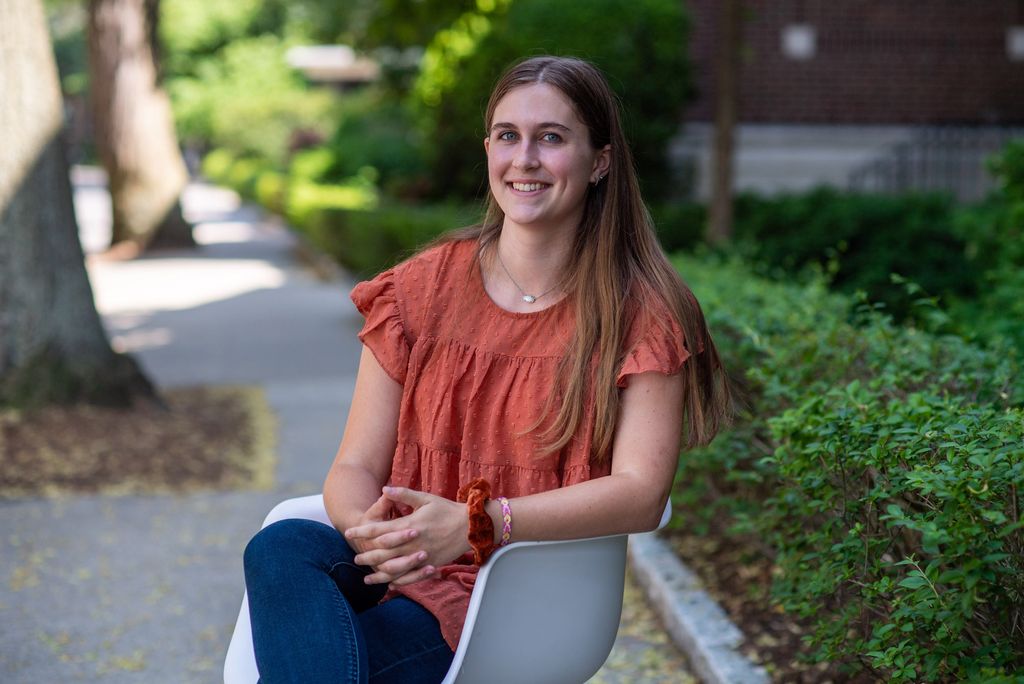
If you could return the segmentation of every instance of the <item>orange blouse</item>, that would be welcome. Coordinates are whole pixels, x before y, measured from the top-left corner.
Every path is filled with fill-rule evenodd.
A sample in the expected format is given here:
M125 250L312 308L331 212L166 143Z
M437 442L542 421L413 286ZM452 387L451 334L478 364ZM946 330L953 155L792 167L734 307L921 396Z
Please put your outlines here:
M490 481L494 494L511 498L571 485L610 474L610 463L590 463L594 414L591 397L575 439L559 452L546 454L537 436L547 424L528 434L520 434L539 419L548 393L556 384L558 363L570 341L575 322L569 297L541 311L526 313L509 312L494 304L484 289L476 255L476 240L449 242L426 251L368 281L360 282L350 296L367 321L358 337L369 348L387 374L403 386L396 447L389 484L420 490L455 500L459 486L481 476ZM438 620L444 637L453 651L457 647L478 568L469 554L440 569L435 577L390 591L383 600L402 594L426 607ZM628 351L618 377L618 386L625 387L631 374L655 371L668 375L678 372L688 355L679 326L672 324L673 336L650 324L652 315L669 316L667 309L638 316L627 338Z

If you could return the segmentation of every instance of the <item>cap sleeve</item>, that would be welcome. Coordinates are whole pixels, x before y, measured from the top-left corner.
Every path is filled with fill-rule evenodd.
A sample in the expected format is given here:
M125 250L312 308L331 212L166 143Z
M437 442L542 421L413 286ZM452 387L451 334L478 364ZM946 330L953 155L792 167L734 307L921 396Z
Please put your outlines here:
M665 311L667 321L657 322L650 316L641 316L642 325L639 334L632 337L636 340L627 354L617 376L617 387L627 388L629 375L653 371L666 375L673 375L680 370L690 354L686 347L683 332L674 319Z
M361 282L354 287L350 295L352 301L365 318L365 323L358 335L359 339L369 348L381 366L389 376L401 384L405 382L410 353L410 346L406 336L404 322L398 306L395 284L395 274L393 269L381 273L371 280Z

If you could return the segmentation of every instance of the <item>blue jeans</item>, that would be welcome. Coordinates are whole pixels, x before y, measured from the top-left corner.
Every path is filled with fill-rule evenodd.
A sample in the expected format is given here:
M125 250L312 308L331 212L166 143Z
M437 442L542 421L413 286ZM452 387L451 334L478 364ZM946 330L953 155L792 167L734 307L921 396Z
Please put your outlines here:
M257 533L245 549L244 564L255 653L262 684L277 684L281 682L364 684L368 683L436 684L444 679L454 655L443 638L436 618L416 602L400 596L378 605L387 585L365 585L363 579L371 570L353 562L355 554L341 534L331 527L311 520L288 519L273 524Z

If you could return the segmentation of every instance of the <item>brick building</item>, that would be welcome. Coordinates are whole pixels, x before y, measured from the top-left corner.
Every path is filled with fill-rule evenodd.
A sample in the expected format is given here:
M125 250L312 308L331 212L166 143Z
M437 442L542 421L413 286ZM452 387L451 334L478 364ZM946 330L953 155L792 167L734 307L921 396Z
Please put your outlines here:
M740 120L754 122L961 124L1024 124L1024 0L798 0L747 0L743 31L744 51L740 91ZM685 116L688 120L709 121L713 119L714 63L718 0L688 0L692 20L691 49L698 98Z
M929 155L948 168L951 163L978 167L968 189L948 187L942 180L911 181L902 189L925 188L948 189L969 200L987 191L981 160L1009 136L1021 134L1024 123L1024 0L744 0L743 53L740 79L737 187L768 192L799 190L821 183L850 186L850 179L873 165L886 173L886 157L897 165L914 158L914 168L927 169ZM686 0L691 19L690 50L697 96L684 113L686 132L676 144L676 155L696 171L693 193L706 197L711 123L714 115L715 61L720 0Z

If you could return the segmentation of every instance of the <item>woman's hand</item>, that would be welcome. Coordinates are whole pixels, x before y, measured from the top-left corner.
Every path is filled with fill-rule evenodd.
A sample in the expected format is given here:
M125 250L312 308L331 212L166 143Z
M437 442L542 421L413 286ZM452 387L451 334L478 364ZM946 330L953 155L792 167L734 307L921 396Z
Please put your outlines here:
M396 517L397 513L393 501L382 495L361 515L354 527L364 526L376 522L382 522L390 520ZM407 540L402 538L401 533L393 533L392 535L379 539L347 539L355 552L360 553L381 547L383 545L395 546Z
M409 584L433 576L438 566L447 564L470 550L468 539L468 515L465 506L445 498L402 487L385 487L382 496L367 513L385 499L389 505L400 503L415 509L409 515L391 520L378 519L349 528L345 533L346 539L360 552L355 559L358 564L371 566L375 572L365 577L368 584L387 583L397 586Z

